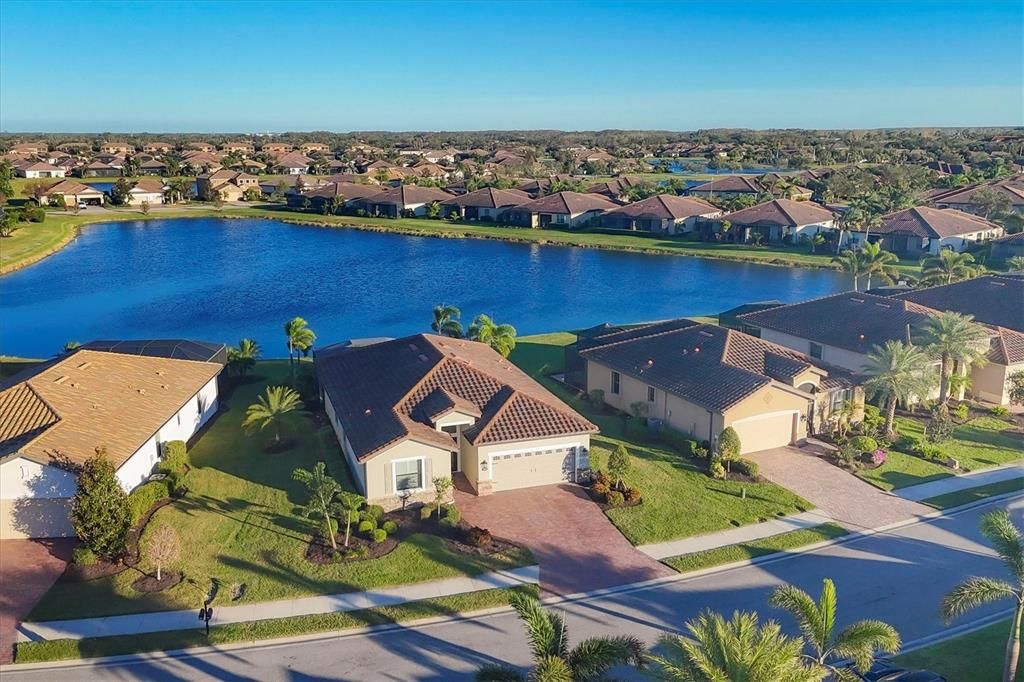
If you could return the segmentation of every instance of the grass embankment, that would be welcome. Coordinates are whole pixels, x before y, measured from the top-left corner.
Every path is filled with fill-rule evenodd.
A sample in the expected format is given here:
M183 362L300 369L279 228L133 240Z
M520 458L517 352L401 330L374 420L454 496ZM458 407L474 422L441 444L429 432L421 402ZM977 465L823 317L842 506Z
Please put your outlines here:
M0 355L0 378L7 378L43 361L38 359L32 359L13 356L6 356Z
M628 485L639 488L643 495L643 503L639 506L608 510L610 521L635 545L659 542L741 526L811 509L813 505L787 490L772 483L746 483L714 480L705 474L701 463L657 441L648 439L646 429L635 425L628 428L622 416L594 411L589 402L578 397L543 374L561 370L564 365L564 347L576 338L567 332L521 338L510 359L601 428L601 433L591 438L591 465L595 468L605 467L609 455L621 442L632 455L632 469L626 477Z
M15 663L27 663L130 654L249 642L308 634L334 632L455 615L508 605L510 593L521 590L537 597L537 589L534 585L514 588L496 589L407 603L402 605L340 613L331 613L213 626L208 639L201 629L73 640L68 639L16 644Z
M669 566L682 573L770 555L834 539L849 534L848 530L834 523L828 523L817 526L788 532L754 541L668 558L662 561Z
M994 417L978 417L958 426L949 440L937 445L942 456L956 459L964 470L974 471L1024 460L1024 448L1020 439L1003 432L1014 425L1010 422ZM886 463L875 469L858 471L857 476L883 490L893 490L952 476L954 471L943 465L894 450L888 453ZM923 437L924 425L921 421L899 416L896 421L896 431L901 435Z
M1007 480L988 484L925 499L923 502L938 509L943 510L964 505L990 497L1019 492L1024 492L1024 478L1014 478Z
M896 657L895 662L906 667L925 669L941 674L950 682L996 682L1001 679L1006 642L1012 625L1009 619L988 626L975 632L964 635ZM1024 658L1018 664L1017 679L1024 677Z
M246 410L267 385L287 383L289 371L287 361L266 361L256 365L257 378L238 387L226 400L227 410L220 413L188 453L192 468L184 482L190 492L183 498L158 510L149 524L142 540L164 523L177 530L184 552L172 570L181 570L189 580L158 593L138 594L131 585L142 574L133 567L119 574L83 582L58 582L33 609L29 618L36 621L195 608L211 584L217 585L215 604L230 604L234 585L245 585L244 598L234 604L325 594L339 593L467 575L531 564L532 558L526 549L487 556L476 556L450 551L439 536L417 533L403 539L392 552L376 559L313 565L303 557L314 525L299 512L308 497L302 484L290 478L294 468L312 469L317 461L326 461L330 474L351 490L351 482L331 426L307 424L290 435L295 445L286 451L273 454L265 452L266 436L246 436L240 427ZM148 571L154 568L145 561L137 568Z

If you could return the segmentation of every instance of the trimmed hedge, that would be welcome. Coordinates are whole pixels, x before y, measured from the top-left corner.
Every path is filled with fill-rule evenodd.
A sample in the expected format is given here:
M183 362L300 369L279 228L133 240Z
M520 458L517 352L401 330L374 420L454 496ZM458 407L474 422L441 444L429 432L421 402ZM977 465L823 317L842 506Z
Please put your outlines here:
M731 465L731 469L736 472L750 477L755 478L759 475L759 466L756 462L743 458L732 460Z
M152 481L139 486L128 495L128 502L132 524L138 523L150 508L158 501L171 496L172 479L168 477L161 480Z
M663 424L659 432L659 437L662 442L686 456L693 456L697 441L689 435L666 426Z

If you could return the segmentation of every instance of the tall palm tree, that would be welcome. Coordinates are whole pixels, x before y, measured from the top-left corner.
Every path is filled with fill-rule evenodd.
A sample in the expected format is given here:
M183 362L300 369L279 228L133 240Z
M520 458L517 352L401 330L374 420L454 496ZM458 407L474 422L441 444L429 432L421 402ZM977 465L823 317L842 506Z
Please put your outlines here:
M863 369L867 377L864 385L866 396L870 399L878 398L886 408L885 433L890 439L894 438L893 426L896 408L899 402L907 403L913 398L926 396L932 384L929 368L929 359L924 350L919 347L894 340L889 340L882 346L875 345L868 355L868 362Z
M619 665L632 665L641 669L645 664L643 643L635 637L623 636L592 638L582 641L570 650L568 640L568 634L563 618L551 610L545 610L535 598L514 592L509 601L523 623L529 640L534 660L534 668L528 677L510 666L499 664L486 664L477 669L476 678L479 682L507 682L532 680L558 682L577 682L603 679L607 670Z
M938 285L947 284L975 277L980 274L981 268L975 264L975 258L969 253L958 253L949 249L942 249L937 255L925 257L921 262L922 272L922 283L929 285Z
M487 344L504 357L508 356L515 347L516 343L516 330L512 325L495 323L488 315L480 314L475 318L468 331L468 337L472 340Z
M308 327L308 323L302 317L296 317L284 323L284 331L286 338L292 375L292 383L295 384L295 362L298 353L307 353L312 346L316 339L315 333Z
M653 655L649 658L658 666L654 673L658 679L675 682L725 682L741 680L745 682L821 682L829 671L818 663L807 661L801 654L804 644L803 638L783 636L779 625L771 620L759 626L757 613L735 611L729 622L719 614L707 611L686 624L690 637L670 635L662 636L660 643L667 653L663 655Z
M847 250L832 258L832 262L838 264L842 270L851 276L853 281L853 291L858 291L858 284L860 276L863 274L863 267L860 253L853 250Z
M1022 619L1024 615L1024 540L1021 530L1014 524L1007 510L996 510L983 515L980 524L981 532L990 542L1012 575L1013 582L993 578L971 577L954 588L943 600L942 613L947 622L982 604L1007 599L1014 601L1015 611L1005 653L1002 682L1015 682L1020 655Z
M818 665L827 668L837 680L843 681L847 680L859 682L860 678L846 667L839 668L831 664L830 660L847 658L852 659L857 669L865 673L873 665L876 650L896 654L901 643L899 634L890 624L875 620L861 620L850 625L839 632L834 633L837 610L837 601L834 583L828 578L823 580L822 592L817 604L806 592L792 585L785 585L775 589L769 600L772 606L786 610L794 617L812 653L805 656Z
M237 347L231 347L227 348L228 365L238 376L243 376L255 366L256 361L261 353L261 349L258 343L254 340L250 338L242 338Z
M463 333L462 325L460 320L461 312L459 308L453 305L444 304L433 307L433 320L431 326L432 330L439 334L455 338L461 338Z
M292 471L292 478L304 484L310 499L302 509L303 516L318 521L325 536L329 539L332 549L337 550L333 518L340 509L335 502L335 498L338 494L343 492L342 486L326 473L326 464L322 461L318 461L312 470L297 468Z
M899 260L895 254L882 250L879 242L869 243L865 244L860 253L862 268L866 278L866 289L870 289L872 285L872 279L876 278L886 285L895 282L896 271L895 266Z
M941 360L939 404L945 405L949 396L950 377L956 371L970 363L980 365L985 363L989 342L989 333L980 325L973 321L973 316L952 312L940 312L929 317L920 329L919 342L926 347L933 357Z
M241 426L251 434L269 428L274 431L274 443L280 443L282 429L292 427L304 413L300 396L298 392L286 386L267 386L264 395L259 396L256 402L250 405L247 409L246 416Z

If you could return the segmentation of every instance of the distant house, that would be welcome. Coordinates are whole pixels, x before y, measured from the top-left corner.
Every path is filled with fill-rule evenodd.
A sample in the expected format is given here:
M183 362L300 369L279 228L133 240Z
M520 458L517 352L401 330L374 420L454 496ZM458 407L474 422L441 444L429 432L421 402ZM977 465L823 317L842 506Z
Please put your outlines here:
M160 204L164 202L165 185L161 180L152 178L141 178L133 184L132 188L129 190L127 203L130 205L141 205L146 202L151 205Z
M292 145L285 143L277 143L271 142L260 145L261 151L268 154L287 153L291 152L293 149Z
M976 243L1002 236L1003 227L974 215L952 209L939 209L920 206L891 213L883 216L881 225L871 229L870 233L858 231L850 233L850 243L855 246L862 245L866 237L873 241L879 241L884 249L906 258L917 258L927 255L934 255L944 248L961 252Z
M168 168L166 163L157 159L150 159L139 163L138 170L139 175L148 176L161 176L167 173Z
M174 145L164 142L149 142L142 145L142 151L151 154L160 154L172 151L174 149Z
M96 160L84 166L79 170L81 177L117 177L121 176L121 169L110 164Z
M687 195L708 199L715 198L728 199L743 195L755 197L768 193L766 189L759 183L755 179L743 176L727 176L687 189Z
M28 178L64 178L66 174L65 168L59 168L44 162L26 162L22 164L15 165L16 174L21 177Z
M198 176L196 181L197 187L197 193L200 199L209 200L212 196L215 189L223 201L238 201L242 199L246 190L252 189L261 190L258 177L242 172L222 169L212 173Z
M454 213L465 220L474 221L480 220L491 221L498 221L508 210L532 200L530 195L525 192L513 189L503 190L488 187L447 199L441 203L443 217L449 217Z
M31 156L41 154L47 152L47 144L42 142L33 142L31 143L21 143L13 145L10 149L10 153L18 155Z
M586 193L591 193L600 194L612 200L621 200L625 199L626 191L639 183L635 178L625 177L620 177L589 185L586 189Z
M698 220L716 218L723 214L722 210L698 198L677 196L673 194L660 194L610 210L601 217L602 226L615 229L660 233L671 235L693 231Z
M266 170L266 164L252 159L247 159L242 162L240 167L246 172L251 174L258 175L264 173Z
M195 151L187 154L183 157L182 165L195 174L213 172L223 167L223 156L218 152L214 152Z
M305 192L310 190L327 184L328 180L322 176L304 175L306 174L259 180L258 185L263 195L268 196L280 193L297 192L295 191Z
M221 149L225 154L238 153L236 154L246 155L254 153L254 148L252 144L244 142L229 142L221 145Z
M308 200L310 209L318 212L323 210L325 206L329 206L332 199L340 206L348 206L363 199L379 194L382 190L379 186L371 184L359 184L348 182L328 182L328 183L305 191L300 194L293 190L286 193L286 201L289 206L295 208L305 208Z
M216 151L216 147L211 144L203 142L190 142L185 145L185 149L205 153L212 153Z
M310 154L314 153L325 154L331 151L330 145L322 143L314 143L310 142L308 143L303 143L299 148L303 154Z
M396 218L405 215L426 216L428 206L434 202L441 203L451 198L452 194L440 189L410 185L404 185L381 191L353 202L349 204L354 208L365 210L370 215Z
M804 236L812 236L821 232L829 232L834 229L835 217L833 213L817 204L807 201L797 201L786 199L776 199L720 216L717 220L718 227L723 229L727 221L731 229L722 232L727 241L747 242L759 238L766 242L778 242L787 238L794 239Z
M123 156L131 154L135 152L135 146L124 142L107 142L100 145L100 152L104 154L121 155Z
M561 227L576 227L584 224L608 211L616 209L619 205L600 195L567 191L563 191L526 202L510 210L507 215L510 222L517 225L534 228Z
M442 180L447 179L453 174L435 163L423 160L410 168L417 177L419 177Z
M41 199L41 203L52 204L56 202L58 196L63 197L66 206L72 206L82 203L93 205L103 205L104 193L91 186L72 179L65 179L48 189Z
M456 159L457 152L454 150L429 150L421 154L426 161L436 164L447 163L453 163Z
M930 161L925 164L925 167L935 171L941 175L962 175L971 169L966 164L958 163L949 163L942 161Z
M1024 213L1024 175L1017 175L1011 177L977 184L933 195L928 202L939 208L951 208L969 213L980 214L983 210L975 200L975 194L986 190L1005 197L1008 201L1012 211L1019 214Z
M1024 232L1020 232L1015 234L1004 236L993 240L991 247L991 258L995 260L1007 260L1015 256L1024 256Z
M276 160L275 165L281 169L284 174L291 175L301 175L309 172L309 168L312 160L300 153L294 152L285 154Z

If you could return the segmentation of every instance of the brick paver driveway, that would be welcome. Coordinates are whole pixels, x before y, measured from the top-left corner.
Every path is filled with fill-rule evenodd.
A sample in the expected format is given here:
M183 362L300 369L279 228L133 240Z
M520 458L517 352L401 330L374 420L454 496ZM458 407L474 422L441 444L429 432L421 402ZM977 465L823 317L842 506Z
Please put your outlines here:
M11 663L18 624L63 572L76 541L69 539L49 539L45 540L0 540L0 663Z
M918 517L934 511L931 507L906 500L882 491L815 455L814 446L803 449L784 447L745 455L759 464L761 475L803 497L828 514L837 522L854 531L874 528Z
M636 550L611 523L600 509L578 485L562 484L502 492L480 497L456 489L456 503L466 522L488 529L495 535L528 547L533 553L539 565L542 590L552 594L565 595L635 582L673 574L671 569Z

